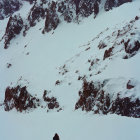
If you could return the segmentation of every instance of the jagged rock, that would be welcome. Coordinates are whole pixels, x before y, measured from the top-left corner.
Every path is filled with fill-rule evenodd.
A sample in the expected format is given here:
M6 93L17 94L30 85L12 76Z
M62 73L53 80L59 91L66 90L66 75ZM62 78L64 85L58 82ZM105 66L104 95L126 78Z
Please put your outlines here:
M131 98L128 97L122 98L121 97L118 93L116 100L112 103L112 106L110 110L111 113L114 113L119 115L131 117L140 118L140 99L136 99L135 101L131 101Z
M104 91L104 87L108 81L109 80L106 80L100 83L101 82L88 82L85 80L84 79L82 90L79 91L79 94L80 98L76 104L75 107L75 109L79 109L80 108L83 110L88 111L86 112L92 111L96 114L108 114L108 113L131 117L140 118L140 99L138 98L137 98L134 100L131 99L131 97L122 97L118 92L117 96L114 96L109 93L104 93L108 91ZM128 88L128 83L127 85L127 89L133 88L135 87L129 86Z
M44 101L47 103L48 109L54 109L54 108L59 108L59 104L57 100L55 97L51 97L51 98L46 95L48 94L48 91L45 90L43 96ZM46 97L47 96L47 97Z
M62 1L63 2L58 3L58 13L59 11L62 15L64 13L67 7L66 2Z
M52 30L55 30L60 22L59 18L56 12L56 3L53 1L50 6L46 11L46 15L45 26L43 32L43 33L48 32Z
M6 29L4 37L3 37L5 41L4 44L5 44L4 47L6 50L9 46L10 42L14 37L20 33L23 27L23 21L21 17L19 16L21 15L16 15L14 16L9 18L9 19Z
M60 85L62 81L58 80L55 82L55 85Z
M94 12L94 18L96 18L96 17L99 12L99 6L100 0L97 0L94 4L94 8L93 6Z
M9 111L13 109L14 108L18 111L22 112L23 111L30 110L28 109L36 108L39 103L39 99L36 98L29 94L26 88L26 86L24 87L16 86L18 87L12 87L14 88L7 87L6 91L5 92L5 96L4 105L5 111Z
M22 5L21 1L17 0L4 0L0 1L0 20L2 20L6 17L7 17L11 16L14 12L18 11Z
M32 8L31 8L28 18L29 23L31 27L32 27L36 25L36 21L39 21L41 17L42 18L45 18L45 10L41 4L39 6L36 2Z
M131 56L135 55L140 48L140 42L138 40L133 43L130 41L130 39L127 40L129 41L127 41L124 43L125 47L125 52L131 55Z
M19 10L20 6L22 5L22 1L26 1L30 2L30 4L34 3L34 4L30 11L28 18L27 17L29 24L25 25L25 28L23 32L24 37L26 35L26 31L30 29L29 28L34 26L36 25L36 21L40 21L41 18L45 19L44 18L46 17L44 30L41 32L43 33L51 31L56 29L60 22L60 17L63 17L65 21L69 23L73 21L74 21L79 23L79 17L87 17L93 14L95 18L99 12L100 8L99 8L102 1L100 0L68 0L64 0L56 2L52 1L50 2L43 0L38 1L34 0L23 0L19 2L18 0L14 0L12 1L16 2L17 8L15 6L15 10L8 12L11 13L11 14L7 14L8 16L11 15L15 11ZM108 10L112 8L120 5L131 0L126 0L114 2L116 0L107 0L105 5L106 11L108 8ZM0 7L3 7L1 3L0 2ZM2 13L0 18L3 19ZM61 13L61 15L57 14L60 13ZM9 9L11 8L6 8ZM11 6L12 8L12 5Z
M118 1L114 0L107 0L105 4L104 9L107 11L111 10L113 7L117 7L123 4L128 2L132 2L132 0L116 0Z
M72 22L73 18L74 18L74 14L72 9L70 7L73 5L71 4L67 4L67 3L65 0L64 2L58 3L58 12L60 12L64 18L65 21L69 23Z
M81 0L79 4L79 6L78 13L83 17L87 17L94 13L96 15L93 17L97 17L96 16L99 12L99 5L101 1L102 0L85 0L87 1Z
M81 0L74 0L74 1L76 8L76 16L79 12L79 4Z
M130 79L127 84L127 89L131 89L135 87L131 82Z
M69 10L67 11L63 14L64 18L64 20L68 22L68 23L72 22L73 18L73 12Z
M1 105L5 105L4 106L5 111L9 111L13 109L14 107L17 111L21 112L26 111L26 112L32 110L30 109L34 109L40 106L42 108L46 108L46 106L47 104L47 109L49 109L48 111L50 110L57 109L57 112L61 111L62 109L59 104L56 98L54 97L50 97L48 96L49 92L50 91L45 90L43 96L43 100L36 97L34 97L30 94L29 93L27 90L26 86L22 87L18 85L19 86L14 87L10 88L12 87L7 87L6 91L5 92L5 96L4 103ZM45 106L41 103L44 103L45 101L46 105Z
M101 40L98 46L99 49L103 49L108 46L103 42Z
M30 3L31 4L37 0L1 0L0 3L0 20L4 20L2 19L12 16L12 14L19 10L20 10L20 9L22 6L24 1L26 1Z
M37 22L41 21L40 20L45 18L46 13L46 9L44 7L45 3L47 6L47 1L46 0L42 0L39 2L35 0L35 1L31 1L32 4L34 2L33 7L31 8L27 19L28 21L24 27L23 36L26 36L27 32L30 28L31 27L35 26Z
M103 60L104 60L109 57L112 56L113 51L114 47L113 47L109 48L109 49L105 51Z

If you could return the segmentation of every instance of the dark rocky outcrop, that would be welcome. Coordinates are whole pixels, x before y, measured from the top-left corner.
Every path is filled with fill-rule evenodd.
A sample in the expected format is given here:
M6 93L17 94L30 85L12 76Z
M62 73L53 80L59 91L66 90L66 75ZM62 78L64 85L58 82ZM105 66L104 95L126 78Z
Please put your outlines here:
M21 1L17 0L4 0L0 1L0 20L2 20L6 17L7 17L11 16L14 12L18 11L22 5Z
M31 27L32 27L36 25L36 21L38 21L39 23L40 18L45 18L45 10L42 5L38 5L36 2L32 8L31 8L28 18L29 23Z
M113 55L113 51L114 47L112 47L107 50L105 50L104 56L103 60L104 60L109 57Z
M5 43L4 47L6 50L9 46L10 42L14 37L20 33L23 27L23 21L21 17L19 16L21 15L14 15L16 16L11 17L13 16L10 17L6 28L5 35L3 36L4 42L5 40L4 45Z
M13 87L7 87L5 91L5 96L4 103L0 105L4 106L5 111L12 111L10 110L15 109L20 112L24 112L22 111L28 112L39 107L46 109L45 108L47 109L47 112L50 110L56 109L57 112L61 111L62 109L59 104L57 100L57 98L53 97L54 96L50 97L48 96L50 95L48 95L50 91L45 90L42 98L41 99L36 97L38 95L33 96L27 91L27 87L26 86L22 87L18 85L19 86Z
M99 6L100 0L99 0L95 2L94 5L93 10L94 8L94 18L96 18L96 17L99 12Z
M48 92L48 91L45 90L43 96L44 101L47 103L48 109L52 109L57 108L58 109L60 107L58 102L56 98L54 97L49 97L47 96Z
M129 54L131 56L133 56L139 51L140 47L140 43L137 39L137 41L134 41L134 43L131 43L129 38L125 43L124 41L125 51L125 52Z
M23 1L27 1L31 4L33 4L33 6L30 10L29 14L27 18L27 23L24 27L23 35L25 36L30 27L32 27L36 25L36 22L39 22L41 18L42 19L46 18L44 28L42 32L42 33L49 32L52 30L55 30L58 26L60 22L60 18L61 20L63 17L64 21L65 21L69 23L73 21L79 23L81 17L87 17L93 14L94 19L98 14L100 11L100 5L102 2L102 0L63 0L55 2L53 1L39 0L41 1L31 0L24 0L18 1L20 0L15 0L9 1L3 0L3 3L0 3L0 13L2 13L2 11L5 11L4 15L8 15L6 17L7 17L12 15L15 11L19 10L23 3ZM117 0L119 1L111 0L107 0L105 6L106 11L109 10L113 7L115 7L119 6L124 3L127 2L132 1L130 0ZM0 14L0 19L4 19L5 17L3 14Z
M104 9L107 11L111 10L113 7L117 7L123 4L128 2L132 2L132 0L107 0L105 4Z
M112 103L112 106L110 110L111 113L114 113L119 115L131 117L140 118L140 99L136 99L135 101L131 101L131 98L128 97L122 98L121 97L118 93L116 100Z
M103 49L108 46L102 41L101 40L98 46L99 49Z
M19 9L23 6L23 2L26 1L30 3L30 4L34 4L32 3L36 1L37 0L0 0L0 20L4 20L2 19L12 16L12 14L19 10L21 10Z
M41 1L39 4L36 0L33 5L33 6L30 10L29 14L27 18L27 22L24 26L23 36L26 36L27 32L30 28L30 27L34 27L36 24L38 22L42 19L44 19L46 14L46 9L42 6L47 3L46 2L45 0L41 0Z
M65 20L67 16L68 17L70 18L71 14L72 11L74 11L76 15L81 15L83 17L87 17L94 13L94 19L99 12L100 2L101 4L102 0L69 0L62 0L57 2L59 8L58 9L59 12L64 13L65 13ZM0 2L0 20L5 19L3 18L8 17L12 15L12 14L20 9L24 3L24 1L26 1L30 3L30 4L37 3L37 1L36 0L3 0L1 1ZM127 2L131 2L133 0L106 0L104 8L107 12L108 11L114 7L117 7ZM49 3L45 0L40 0L40 5ZM70 10L71 8L72 6L73 10ZM54 1L50 2L53 3ZM38 10L40 11L39 8Z
M127 89L133 89L135 87L132 83L130 79L127 84Z
M81 108L83 110L88 111L86 112L92 111L96 114L106 114L111 113L109 114L114 114L131 117L140 118L140 99L138 98L137 98L133 100L129 97L123 97L118 93L117 92L117 96L113 96L109 94L111 93L105 93L107 92L103 90L103 88L108 81L109 80L106 80L100 83L101 82L88 82L85 80L84 79L82 90L79 91L79 94L80 98L76 104L75 107L75 109L77 109ZM128 84L131 82L129 81L127 85L127 89L128 87L130 91L130 88L135 88L129 85Z
M70 8L72 5L72 4L65 2L67 1L63 1L59 3L58 4L58 12L61 13L61 14L64 19L64 21L68 22L68 23L72 22L73 18L74 18L74 14L72 9Z
M91 15L92 14L94 14L94 19L100 10L100 2L101 4L102 0L67 0L63 0L56 2L53 1L49 2L45 0L41 0L37 2L36 0L10 0L11 1L6 0L2 0L1 2L0 0L0 20L1 20L12 15L12 14L20 9L24 3L24 1L26 1L32 4L34 3L33 9L32 7L29 18L31 18L31 20L34 20L34 18L38 19L43 16L44 18L44 10L41 6L45 5L45 7L49 7L50 4L56 3L57 7L57 11L60 12L66 21L71 22L73 18L77 18L73 16L76 15L80 16L79 15L83 17L87 17ZM131 2L133 0L106 0L104 7L105 10L108 11L114 7L117 7L127 2ZM30 23L33 24L34 26L34 23ZM33 13L33 18L32 16ZM47 5L49 6L46 6Z
M45 26L43 32L44 34L44 32L48 32L52 30L55 30L60 22L58 15L56 12L56 6L57 6L56 2L53 1L50 6L46 11L46 15Z
M24 87L19 86L15 87L12 87L14 88L8 87L7 88L5 92L5 96L4 105L5 111L9 111L13 109L14 108L18 111L20 112L25 111L27 111L31 109L36 108L39 103L39 99L38 99L35 97L34 97L28 93L26 86Z
M78 13L83 17L87 17L94 13L96 15L93 17L97 17L96 16L99 12L99 5L101 1L102 0L85 0L87 1L81 0L79 4L79 6Z

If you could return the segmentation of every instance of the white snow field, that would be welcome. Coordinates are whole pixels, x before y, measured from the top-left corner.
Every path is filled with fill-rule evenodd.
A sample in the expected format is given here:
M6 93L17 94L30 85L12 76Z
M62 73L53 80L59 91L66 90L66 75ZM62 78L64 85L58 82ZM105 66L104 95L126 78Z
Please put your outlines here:
M78 92L82 86L82 81L77 80L78 76L82 76L86 74L88 80L98 80L111 79L110 83L107 90L111 90L112 93L121 91L123 96L130 96L133 92L135 97L140 97L140 67L139 63L140 57L140 53L129 59L122 59L124 53L121 47L116 49L112 59L101 60L98 66L89 71L88 59L97 58L102 59L106 49L99 51L98 46L99 42L104 39L115 31L124 27L137 16L140 16L140 0L136 0L131 3L127 3L108 12L103 12L98 15L96 19L91 16L82 20L79 24L75 23L69 23L61 22L57 29L46 34L42 34L40 28L43 29L45 20L41 20L37 25L29 29L27 36L23 37L22 33L14 38L10 43L9 49L4 49L3 41L0 42L0 104L4 101L5 89L9 86L13 87L18 85L27 86L27 90L33 95L37 94L38 99L42 97L44 90L51 90L50 96L56 97L63 110L59 112L55 110L47 112L47 110L40 107L28 113L23 112L19 113L14 109L8 112L5 112L3 107L0 106L0 140L52 140L55 133L59 134L61 140L140 140L140 119L124 117L110 114L108 115L95 115L91 112L89 113L79 110L75 110L75 105L79 98ZM134 79L137 86L128 93L125 88L126 82L131 79ZM18 13L22 13L21 16L25 19L31 6L26 3ZM8 19L0 21L0 38L3 37ZM140 31L140 21L139 19L131 30L136 32ZM68 69L68 73L61 75L63 64ZM107 43L109 48L114 42L113 36ZM56 87L55 83L58 79L63 82ZM104 32L96 40L92 41L100 32ZM8 70L7 63L13 64ZM140 32L139 32L139 36L134 36L140 40ZM114 87L114 82L119 83ZM128 35L122 37L127 39ZM78 74L74 73L78 69ZM89 46L89 50L85 51ZM101 74L97 74L100 70Z
M0 111L1 115L0 119L2 120L1 123L0 127L1 133L0 131L1 136L0 136L2 140L19 140L17 139L24 140L52 140L53 137L56 132L60 135L60 140L91 140L89 139L96 140L138 140L140 136L139 132L140 124L140 120L138 119L124 117L113 115L103 116L95 115L88 113L88 114L77 111L76 112L70 111L63 111L59 113L49 113L43 112L38 110L28 114L22 114L14 112L14 111L9 113Z

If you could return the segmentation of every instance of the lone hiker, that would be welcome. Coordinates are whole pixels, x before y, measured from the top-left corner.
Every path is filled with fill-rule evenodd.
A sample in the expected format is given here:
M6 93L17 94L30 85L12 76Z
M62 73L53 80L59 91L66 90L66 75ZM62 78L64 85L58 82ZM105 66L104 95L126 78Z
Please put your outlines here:
M58 135L57 132L53 138L53 140L60 140Z

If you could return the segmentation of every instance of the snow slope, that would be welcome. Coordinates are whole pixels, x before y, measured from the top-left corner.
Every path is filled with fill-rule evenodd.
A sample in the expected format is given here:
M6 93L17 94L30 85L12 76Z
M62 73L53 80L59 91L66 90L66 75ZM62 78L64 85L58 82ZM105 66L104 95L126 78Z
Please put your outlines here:
M113 79L111 84L115 82L119 83L115 88L109 87L109 89L113 88L112 93L121 88L122 92L126 91L124 87L131 78L135 79L137 84L136 88L131 90L128 94L136 93L135 97L140 97L139 92L140 88L139 84L140 80L139 75L140 68L138 64L140 55L138 52L134 57L126 60L121 58L124 53L114 53L118 55L113 56L111 60L108 59L104 61L102 60L100 65L93 69L89 73L89 69L88 59L93 59L97 57L102 58L106 49L102 50L99 52L97 48L99 42L109 35L126 25L137 16L139 16L140 10L140 0L135 0L134 2L125 4L119 7L107 12L99 14L95 20L94 20L92 16L88 17L78 24L74 23L66 23L62 22L57 29L46 34L42 34L41 31L44 27L44 20L42 20L35 26L30 29L25 37L23 37L22 33L14 38L11 42L9 49L3 49L3 41L0 42L0 103L3 103L5 90L9 86L13 87L18 85L27 86L27 90L33 95L37 94L38 99L42 97L44 90L50 90L50 96L55 96L63 109L59 113L54 110L47 113L46 109L39 108L29 113L17 113L15 109L10 112L5 112L3 106L0 108L0 136L2 140L18 140L19 138L22 140L36 139L47 140L51 139L56 131L60 136L61 140L67 140L71 139L75 140L82 139L80 140L90 139L107 140L105 139L114 140L137 140L140 138L139 129L140 120L138 119L122 117L114 115L101 116L90 113L80 112L82 110L74 111L76 102L78 101L79 97L78 93L82 86L82 81L77 80L78 76L83 76L86 74L88 80L96 80ZM6 25L7 19L0 22L0 37L3 36ZM103 32L99 38L93 42L92 39L96 37L101 32ZM66 65L67 73L63 75L63 66ZM140 30L140 23L138 20L135 25ZM57 80L63 81L57 86L55 84ZM6 67L8 63L13 65L9 68ZM100 74L96 75L99 70L103 70ZM25 11L22 7L20 12ZM80 71L77 76L76 70ZM89 50L85 51L89 46Z
M93 114L87 114L79 112L68 112L52 113L48 113L40 111L35 111L35 112L28 114L18 114L15 112L9 113L1 112L1 116L0 117L2 121L0 126L1 134L1 139L6 140L18 140L19 138L22 140L32 140L30 139L39 140L37 139L46 140L52 140L53 137L56 132L59 134L61 140L71 140L69 139L78 140L83 140L87 139L88 140L93 139L104 140L108 139L109 140L135 140L139 139L140 136L139 131L139 127L140 123L139 119L130 118L122 117L114 115L104 116L99 116L97 115L93 116Z

